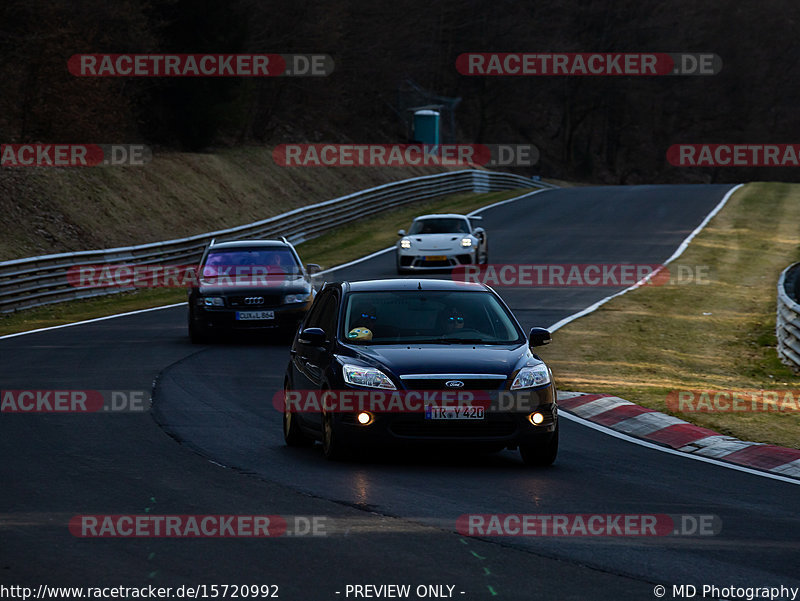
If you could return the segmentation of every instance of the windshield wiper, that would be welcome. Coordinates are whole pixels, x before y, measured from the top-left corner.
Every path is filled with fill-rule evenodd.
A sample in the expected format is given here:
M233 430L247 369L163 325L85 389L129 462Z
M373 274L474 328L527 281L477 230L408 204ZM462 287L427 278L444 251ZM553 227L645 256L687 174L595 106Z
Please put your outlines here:
M490 344L493 342L477 338L450 338L444 337L442 338L437 338L407 341L405 344L476 344Z

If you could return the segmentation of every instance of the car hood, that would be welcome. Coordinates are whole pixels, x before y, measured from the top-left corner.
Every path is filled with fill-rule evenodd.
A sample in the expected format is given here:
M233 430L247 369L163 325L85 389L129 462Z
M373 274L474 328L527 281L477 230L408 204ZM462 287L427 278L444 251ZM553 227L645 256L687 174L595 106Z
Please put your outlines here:
M461 248L460 241L465 237L473 237L468 234L446 233L448 234L417 234L405 236L412 241L412 246L422 250L440 250L456 248Z
M379 345L358 347L356 352L368 363L373 363L384 367L398 376L413 374L500 374L508 377L523 365L534 365L542 362L530 352L526 344L505 346L456 344L448 345Z
M238 283L234 277L226 280L215 281L211 279L201 279L198 287L199 292L204 295L213 294L223 296L259 293L260 294L285 294L298 293L310 290L311 286L302 275L289 275L263 279L256 284Z

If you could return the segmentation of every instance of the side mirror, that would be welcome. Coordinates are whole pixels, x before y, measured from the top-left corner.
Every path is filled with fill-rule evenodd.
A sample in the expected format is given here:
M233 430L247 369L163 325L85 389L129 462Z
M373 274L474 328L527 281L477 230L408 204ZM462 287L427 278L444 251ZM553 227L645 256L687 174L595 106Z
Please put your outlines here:
M326 340L326 334L321 328L313 327L302 330L298 339L299 343L317 347L325 345Z
M311 263L307 264L306 264L305 268L309 275L313 275L320 272L321 270L321 266L317 264Z
M406 231L404 229L400 229L397 234L401 237L406 235Z
M551 334L547 329L537 327L531 329L529 335L529 348L532 348L549 344L552 341Z

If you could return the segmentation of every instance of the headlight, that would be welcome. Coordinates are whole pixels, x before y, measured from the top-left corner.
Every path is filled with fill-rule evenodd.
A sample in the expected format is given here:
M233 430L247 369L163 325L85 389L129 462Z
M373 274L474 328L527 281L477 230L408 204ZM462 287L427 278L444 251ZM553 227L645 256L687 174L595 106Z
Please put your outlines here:
M541 386L550 383L550 376L548 368L543 364L531 367L525 367L520 370L511 386L511 390Z
M203 304L207 307L225 307L224 299L221 297L205 297L203 300Z
M297 294L288 294L283 297L283 304L302 303L308 302L311 297L311 293L301 293Z
M472 245L472 239L470 238L463 238L461 241L461 246L466 248L467 247L471 247Z
M396 390L395 386L389 378L380 370L373 368L344 364L343 369L344 381L349 384L373 388Z
M410 249L411 247L411 241L406 238L402 238L400 242L400 247L404 249Z

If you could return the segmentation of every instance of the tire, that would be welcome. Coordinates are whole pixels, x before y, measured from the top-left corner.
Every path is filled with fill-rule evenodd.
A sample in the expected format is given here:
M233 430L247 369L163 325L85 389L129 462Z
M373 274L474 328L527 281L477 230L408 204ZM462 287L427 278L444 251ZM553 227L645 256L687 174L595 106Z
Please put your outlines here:
M285 444L290 447L308 447L314 444L314 440L302 432L295 416L284 407L283 418L283 431ZM288 388L284 387L284 392L288 392Z
M484 248L483 252L483 256L481 260L479 257L478 263L483 265L487 265L489 262L488 245Z
M519 450L524 463L530 466L538 466L543 467L552 465L557 457L559 442L559 430L557 425L549 440L544 444L528 444L519 446Z
M322 439L323 453L326 458L331 461L340 461L346 459L349 455L348 450L343 445L341 441L341 437L337 432L331 415L326 413L323 417Z

